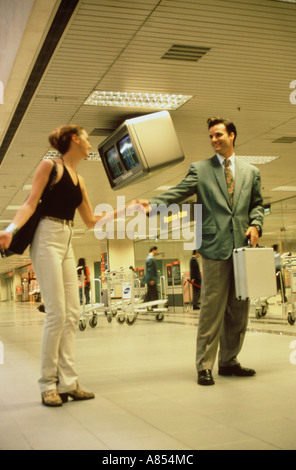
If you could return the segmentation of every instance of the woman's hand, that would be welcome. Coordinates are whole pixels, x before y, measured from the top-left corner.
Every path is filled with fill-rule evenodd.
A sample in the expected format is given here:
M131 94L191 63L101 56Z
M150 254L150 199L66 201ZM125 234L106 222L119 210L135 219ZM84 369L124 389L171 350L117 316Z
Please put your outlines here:
M127 205L127 209L132 210L137 210L140 212L146 213L147 214L151 211L151 207L148 200L142 199L137 199L139 200L134 200L128 203Z
M10 245L12 238L12 234L5 231L1 231L0 234L0 249L8 249Z

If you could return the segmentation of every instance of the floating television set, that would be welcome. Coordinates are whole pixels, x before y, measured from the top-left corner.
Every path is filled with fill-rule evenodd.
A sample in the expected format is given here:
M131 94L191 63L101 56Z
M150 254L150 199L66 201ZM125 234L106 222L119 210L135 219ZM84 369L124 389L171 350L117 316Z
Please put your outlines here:
M99 145L98 150L102 161L110 184L112 189L117 190L139 181L147 176L168 168L184 160L184 154L179 143L173 123L169 112L165 111L158 112L146 115L124 121L112 134Z

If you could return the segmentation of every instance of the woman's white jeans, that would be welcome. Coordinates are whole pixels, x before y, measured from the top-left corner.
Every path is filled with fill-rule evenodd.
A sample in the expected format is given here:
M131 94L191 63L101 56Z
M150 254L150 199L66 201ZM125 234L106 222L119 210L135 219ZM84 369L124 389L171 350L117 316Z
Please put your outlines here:
M41 377L39 381L41 392L57 389L59 393L68 392L76 388L77 380L77 374L74 368L74 359L75 339L80 313L80 307L76 266L74 255L71 243L72 229L67 225L47 219L42 219L39 224L31 247L31 258L44 303L46 316L43 334L41 357Z

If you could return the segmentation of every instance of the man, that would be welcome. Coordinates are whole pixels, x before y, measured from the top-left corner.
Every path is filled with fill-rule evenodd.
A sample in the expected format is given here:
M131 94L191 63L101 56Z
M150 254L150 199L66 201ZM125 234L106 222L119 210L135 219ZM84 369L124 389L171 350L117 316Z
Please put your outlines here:
M258 169L235 158L234 147L237 134L235 126L231 121L218 117L208 119L208 129L212 147L215 151L214 157L191 164L188 173L182 182L162 195L148 201L139 201L144 205L147 212L151 210L151 204L164 204L179 203L195 193L197 197L197 202L202 204L202 244L198 251L203 258L203 279L201 293L201 308L197 338L196 359L196 366L198 374L198 385L211 385L215 384L212 373L220 341L219 359L219 375L228 376L255 376L255 370L243 368L236 358L242 347L247 326L249 305L249 301L240 301L235 298L235 290L232 255L233 249L247 244L248 236L252 245L256 245L262 232L263 214L260 174Z
M198 261L199 253L195 250L194 249L192 257L190 261L190 276L192 284L193 300L193 309L200 309L200 305L201 277L200 269Z
M147 301L151 301L156 300L158 299L157 286L157 269L156 265L155 256L157 256L157 248L158 247L154 246L149 250L149 254L146 259L146 270L145 281L147 284Z

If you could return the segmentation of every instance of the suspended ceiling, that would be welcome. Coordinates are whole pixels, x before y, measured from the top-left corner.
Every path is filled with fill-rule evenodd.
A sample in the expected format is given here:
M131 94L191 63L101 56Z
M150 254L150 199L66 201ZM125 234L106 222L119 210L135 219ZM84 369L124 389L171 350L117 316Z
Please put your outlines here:
M138 197L148 198L160 192L157 187L177 184L186 173L191 162L212 156L206 125L207 117L220 114L233 120L238 128L236 154L243 156L277 156L275 160L260 166L264 199L266 203L284 202L274 204L273 221L282 217L281 224L266 220L267 241L276 243L281 227L293 238L296 222L295 183L296 117L296 104L292 104L290 83L296 79L296 4L271 0L126 0L74 0L52 1L35 0L5 90L4 103L0 105L0 229L4 229L14 213L7 206L19 206L28 194L23 187L32 183L33 174L40 160L49 150L48 135L52 129L65 123L80 123L89 133L93 151L97 150L98 144L127 117L139 114L139 110L132 108L100 107L83 105L92 90L186 94L194 97L171 115L186 157L184 162L156 176L117 192L111 190L101 162L95 161L82 161L79 171L85 179L90 199L94 208L101 203L107 202L115 207L117 195L124 196L128 200ZM91 231L86 231L78 214L75 221L76 236L73 246L93 245L100 254L100 244ZM25 264L28 259L27 255L0 261L0 272L6 272L15 265ZM290 191L273 191L281 186L290 186ZM287 206L288 210L284 220L281 209Z

